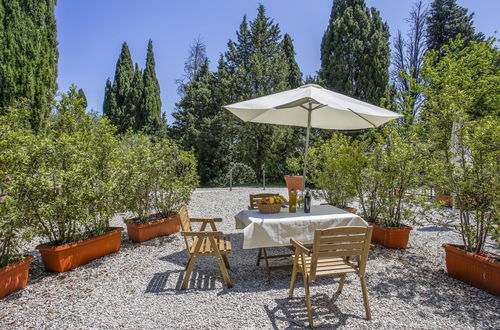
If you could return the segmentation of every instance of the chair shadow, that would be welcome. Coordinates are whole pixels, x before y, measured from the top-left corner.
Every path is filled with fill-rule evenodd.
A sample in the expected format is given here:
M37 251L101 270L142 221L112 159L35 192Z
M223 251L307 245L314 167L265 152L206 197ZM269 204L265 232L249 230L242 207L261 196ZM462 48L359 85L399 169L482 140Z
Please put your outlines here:
M288 326L287 329L300 329L309 327L305 296L301 296L295 295L294 298L275 298L276 306L271 309L266 304L264 307L274 329L278 329L277 320L294 325ZM336 292L330 297L324 293L319 293L311 296L311 301L313 312L314 327L329 329L341 327L346 325L346 321L350 318L362 319L362 317L354 314L341 312L335 301L342 295ZM283 317L278 315L283 313ZM320 324L320 317L322 320Z
M452 229L447 227L441 226L430 226L426 227L418 228L417 231L428 232L441 232L452 231Z
M180 294L184 291L180 289L184 277L185 271L183 270L177 270L154 274L147 286L145 293L163 294L167 293L174 294ZM187 289L194 289L203 291L214 290L216 287L216 277L209 273L197 271L193 271ZM171 288L168 287L168 281L171 276L177 276L175 287Z

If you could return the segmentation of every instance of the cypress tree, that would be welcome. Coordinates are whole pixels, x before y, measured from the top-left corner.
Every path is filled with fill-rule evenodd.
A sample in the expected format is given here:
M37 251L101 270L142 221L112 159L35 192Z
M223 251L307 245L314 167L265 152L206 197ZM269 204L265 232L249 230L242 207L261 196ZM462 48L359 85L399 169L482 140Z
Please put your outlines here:
M142 96L142 100L140 110L136 118L139 127L149 134L157 134L162 129L161 110L160 87L157 78L156 79L155 65L152 40L149 40L147 53L146 64L143 76L144 88Z
M389 74L388 69L390 64L389 31L387 24L382 21L378 11L374 8L368 9L364 0L334 0L328 27L323 37L321 45L321 61L320 78L328 88L378 105L385 94L388 84Z
M286 64L288 73L287 76L288 86L291 88L296 88L300 86L302 82L302 74L297 63L295 59L295 53L292 39L289 34L285 34L282 41L281 46L282 51L284 55L284 59Z
M138 131L142 129L141 123L139 119L142 114L142 99L144 91L144 83L143 74L139 67L139 66L136 62L135 66L134 75L131 86L131 91L128 96L126 103L127 107L130 111L133 116L131 123L135 131Z
M127 105L134 75L134 71L133 64L128 46L125 41L124 42L117 62L112 90L112 99L114 103L111 103L112 106L105 113L114 125L117 126L117 131L122 134L132 127L133 118L134 114L130 110Z
M111 80L110 82L109 76L106 82L104 99L103 104L103 113L106 117L110 119L113 115L113 111L116 107L116 102L114 98L114 95Z
M455 39L460 33L461 39L465 41L464 47L468 45L472 41L482 41L485 36L481 33L476 34L473 25L473 17L474 13L468 14L468 10L456 4L456 0L434 0L431 5L430 14L427 21L427 45L428 49L433 49L442 52L442 48L444 45L449 43L450 39Z
M56 30L56 24L54 10L56 0L27 1L21 0L0 0L0 42L2 46L0 50L0 61L2 69L0 71L0 109L7 107L22 99L28 103L30 109L29 120L32 127L36 130L42 129L50 112L50 104L54 97L57 87L56 81L58 56Z

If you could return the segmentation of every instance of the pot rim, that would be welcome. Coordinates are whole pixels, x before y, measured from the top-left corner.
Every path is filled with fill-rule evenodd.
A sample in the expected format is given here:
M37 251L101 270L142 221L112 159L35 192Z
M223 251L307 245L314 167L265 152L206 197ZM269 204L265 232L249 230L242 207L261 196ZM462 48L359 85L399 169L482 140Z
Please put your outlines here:
M26 263L32 262L30 261L34 259L34 256L32 255L25 255L24 258L8 264L1 268L0 269L0 275L5 274L13 270L14 269L19 267Z
M91 242L105 238L109 236L112 236L119 232L121 233L124 229L123 227L107 227L111 230L103 234L85 239L81 240L75 242L67 243L60 245L51 246L46 244L40 244L35 248L40 251L44 250L45 251L51 251L55 252L69 249L74 248L83 244L87 244Z
M178 214L176 214L169 217L166 217L148 222L146 223L138 224L131 221L130 220L134 219L138 219L136 218L126 219L124 222L128 225L126 226L131 226L137 228L142 228L156 225L157 224L169 221L171 221L177 218L178 216Z
M464 245L448 243L443 243L442 246L445 250L446 252L450 251L450 252L462 255L473 259L479 262L490 264L492 266L498 268L500 268L500 262L495 260L491 258L480 256L471 252L468 252L463 249Z

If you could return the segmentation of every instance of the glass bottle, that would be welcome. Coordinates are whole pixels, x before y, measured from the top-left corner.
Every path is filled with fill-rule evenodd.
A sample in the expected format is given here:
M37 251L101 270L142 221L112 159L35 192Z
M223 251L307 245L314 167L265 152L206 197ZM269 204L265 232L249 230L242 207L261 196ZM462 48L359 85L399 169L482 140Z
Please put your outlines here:
M291 189L289 195L289 212L292 213L296 213L296 205L297 197L296 193L294 189Z
M311 194L308 189L306 192L304 196L304 213L309 213L311 212L311 208L312 198Z

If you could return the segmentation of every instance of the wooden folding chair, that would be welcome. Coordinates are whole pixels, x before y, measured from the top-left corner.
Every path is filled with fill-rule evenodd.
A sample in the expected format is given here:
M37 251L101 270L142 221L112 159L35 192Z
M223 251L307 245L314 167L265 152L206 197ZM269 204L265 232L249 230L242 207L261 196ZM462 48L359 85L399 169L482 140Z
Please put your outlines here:
M227 256L231 251L231 244L229 240L223 237L223 233L217 230L215 222L222 222L221 218L206 219L194 218L190 218L188 214L187 206L183 205L180 210L179 214L181 226L181 234L185 240L187 253L189 257L183 281L181 286L181 290L186 289L197 258L208 256L215 256L222 274L225 283L228 288L232 288L232 283L227 270L230 266L228 261ZM191 222L201 222L201 226L199 231L192 231ZM212 231L205 230L209 223Z
M289 297L292 298L297 275L297 273L303 273L307 308L310 327L313 327L313 322L311 302L309 288L309 284L315 281L316 277L323 276L341 276L338 293L341 293L347 273L356 273L360 278L367 320L371 320L371 315L365 278L366 263L368 255L372 233L372 227L356 227L340 227L322 230L316 230L315 232L312 250L305 247L301 242L291 239L291 242L295 248L294 260L289 293ZM356 263L351 260L351 257L355 257Z
M259 248L256 265L259 266L262 259L265 263L269 281L270 281L270 270L275 268L282 269L288 267L287 265L283 266L271 266L269 263L269 259L282 258L291 256L290 254L268 255L266 248ZM250 202L248 208L249 210L253 210L258 209L258 202L263 198L279 196L279 193L262 193L258 194L249 194Z

